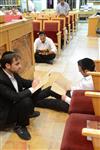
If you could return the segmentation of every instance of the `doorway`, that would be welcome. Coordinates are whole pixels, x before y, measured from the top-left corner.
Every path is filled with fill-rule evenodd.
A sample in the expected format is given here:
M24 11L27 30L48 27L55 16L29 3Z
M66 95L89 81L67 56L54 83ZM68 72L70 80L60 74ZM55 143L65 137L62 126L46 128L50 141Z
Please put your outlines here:
M55 0L47 0L47 9L53 9L54 8L53 1Z

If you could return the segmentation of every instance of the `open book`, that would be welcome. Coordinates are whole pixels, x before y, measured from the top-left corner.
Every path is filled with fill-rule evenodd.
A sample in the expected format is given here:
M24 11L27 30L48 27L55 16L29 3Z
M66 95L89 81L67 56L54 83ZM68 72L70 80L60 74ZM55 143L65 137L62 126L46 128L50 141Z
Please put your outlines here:
M41 79L38 85L34 88L34 93L36 91L46 84L49 80L49 78L51 71L47 72L49 73L45 73L47 74L43 77Z
M67 90L71 89L70 88L70 82L66 77L65 79L64 75L60 74L57 78L53 83L51 89L51 90L60 95L65 95Z

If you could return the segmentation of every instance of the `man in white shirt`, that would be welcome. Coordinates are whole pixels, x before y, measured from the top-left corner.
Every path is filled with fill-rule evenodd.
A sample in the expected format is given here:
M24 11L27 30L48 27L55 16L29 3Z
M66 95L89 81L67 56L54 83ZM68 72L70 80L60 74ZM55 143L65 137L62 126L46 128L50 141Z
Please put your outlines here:
M33 2L31 1L33 0L28 0L28 8L30 12L34 12L35 11L35 7Z
M62 96L62 100L63 100L69 104L70 104L71 100L71 98L69 97L71 97L74 90L93 90L94 88L92 77L93 76L88 75L87 72L91 71L95 71L95 64L93 60L88 58L85 58L80 60L79 59L78 64L79 71L83 76L83 78L78 82L76 86L72 86L70 91L67 92L67 95Z
M47 37L46 36L45 32L41 31L40 33L39 31L39 37L35 40L34 45L35 59L36 62L39 63L47 63L52 64L54 59L56 56L57 49L53 41L51 41L53 40Z
M65 16L68 15L68 14L70 10L69 4L63 0L60 0L60 4L59 2L56 9L57 14L61 16L61 15Z
M49 86L48 89L49 89L46 93L45 91L45 95L47 95L47 93L53 97L54 97L53 99L51 98L48 99L46 98L42 100L39 100L36 105L36 106L46 108L48 108L60 111L67 112L68 112L69 106L71 101L71 97L73 92L73 90L92 90L94 89L93 84L93 82L92 77L87 74L88 71L94 71L95 69L95 64L93 60L88 58L86 58L79 60L78 63L79 70L83 76L83 79L77 83L77 85L71 88L71 90L66 92L66 93L67 94L62 96L52 91L51 90Z

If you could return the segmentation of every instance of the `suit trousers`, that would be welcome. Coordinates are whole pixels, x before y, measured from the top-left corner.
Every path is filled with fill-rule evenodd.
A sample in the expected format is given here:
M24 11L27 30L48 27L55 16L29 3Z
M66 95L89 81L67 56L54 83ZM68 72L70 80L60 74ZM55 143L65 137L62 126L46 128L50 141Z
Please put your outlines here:
M43 90L39 89L37 92L33 94L32 98L33 100L34 106L38 107L47 108L59 111L68 112L69 106L70 105L65 102L61 100L61 96L60 95L55 93L56 92L51 91L51 87L49 87ZM50 96L54 97L52 98L47 98Z
M16 103L12 105L12 108L10 108L8 115L6 124L11 124L15 122L17 125L21 126L25 126L29 125L29 115L32 113L33 109L33 102L31 98L29 97L25 97L27 98L23 99Z

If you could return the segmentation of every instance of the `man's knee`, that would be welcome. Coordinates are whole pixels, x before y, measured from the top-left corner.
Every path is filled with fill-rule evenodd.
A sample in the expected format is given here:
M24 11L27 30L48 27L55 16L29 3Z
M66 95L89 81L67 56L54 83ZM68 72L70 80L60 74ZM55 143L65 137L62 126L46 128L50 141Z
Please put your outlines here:
M25 109L29 109L33 107L33 103L31 98L30 97L28 98L29 97L22 99L19 104L18 104L20 108Z

